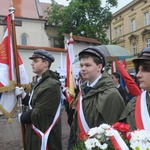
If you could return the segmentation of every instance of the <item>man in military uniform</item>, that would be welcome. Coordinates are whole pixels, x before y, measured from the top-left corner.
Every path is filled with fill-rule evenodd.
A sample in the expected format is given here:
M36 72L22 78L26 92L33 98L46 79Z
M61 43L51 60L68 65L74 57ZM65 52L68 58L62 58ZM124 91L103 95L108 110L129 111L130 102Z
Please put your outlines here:
M136 75L139 85L140 89L143 91L142 94L137 97L133 97L129 102L126 107L120 119L122 121L126 121L124 122L130 125L131 132L137 129L144 129L150 132L150 47L147 47L143 49L139 55L139 57L133 60L134 65L135 67Z
M59 77L56 73L50 70L49 69L51 65L54 61L55 60L53 56L48 52L44 50L40 49L34 51L34 54L28 59L32 59L32 64L31 62L33 72L37 74L38 78L37 83L34 87L30 96L25 93L23 89L23 88L16 87L16 95L22 94L22 103L29 106L29 110L19 115L20 120L22 123L26 124L26 128L25 132L26 136L26 149L29 150L46 150L46 147L51 150L62 150L61 133L60 111L60 99L61 97Z
M110 76L105 70L106 64L106 62L104 54L98 49L94 47L88 47L80 52L79 55L81 74L84 80L86 80L81 86L81 90L79 95L78 96L76 110L70 132L70 136L68 150L72 149L75 145L78 145L78 137L82 135L86 135L89 129L95 127L97 127L104 123L111 125L119 120L119 118L125 106L123 99L119 93L112 80Z

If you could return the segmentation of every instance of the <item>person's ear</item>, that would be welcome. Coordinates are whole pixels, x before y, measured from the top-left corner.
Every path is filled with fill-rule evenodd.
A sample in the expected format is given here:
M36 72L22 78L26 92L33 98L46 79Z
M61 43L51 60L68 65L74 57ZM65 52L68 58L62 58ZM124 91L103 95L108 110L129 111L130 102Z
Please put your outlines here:
M44 62L45 65L43 66L48 67L49 66L49 62L47 61Z
M99 67L99 71L101 71L103 66L101 65L103 64L99 64L98 67Z

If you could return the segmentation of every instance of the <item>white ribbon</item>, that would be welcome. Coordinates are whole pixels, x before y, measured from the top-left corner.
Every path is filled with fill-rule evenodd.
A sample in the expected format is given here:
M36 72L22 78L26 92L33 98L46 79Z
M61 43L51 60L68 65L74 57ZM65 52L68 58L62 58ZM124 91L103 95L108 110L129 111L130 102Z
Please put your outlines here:
M79 111L81 122L85 132L87 133L89 130L90 129L86 121L83 113L82 104L82 95L80 91L80 93L79 97L80 95L79 100L80 106Z
M31 93L30 98L28 102L29 109L32 109L31 102L32 97L34 92L34 88Z
M140 105L141 107L141 116L143 124L145 130L150 132L150 116L149 115L147 106L146 101L146 91L144 91L141 95Z
M124 150L129 150L129 149L124 141L118 132L118 131L112 128L109 129L109 130L111 134L110 136L109 136L115 149ZM114 141L113 139L114 137Z
M51 131L57 121L58 117L59 119L61 107L61 102L59 105L56 113L53 121L52 124L51 124L46 132L46 133L41 132L41 131L32 124L33 131L34 129L35 131L35 132L39 133L41 135L42 139L42 141L41 150L46 150L48 138Z

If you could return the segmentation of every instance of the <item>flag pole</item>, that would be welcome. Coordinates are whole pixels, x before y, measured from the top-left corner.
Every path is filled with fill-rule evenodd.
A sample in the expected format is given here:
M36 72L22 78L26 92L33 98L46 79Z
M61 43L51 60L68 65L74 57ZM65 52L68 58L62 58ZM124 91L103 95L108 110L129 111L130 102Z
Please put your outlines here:
M16 36L15 23L15 19L14 15L15 9L13 6L12 0L10 0L10 6L9 11L11 15L12 19L11 18L12 26L12 43L13 47L14 61L15 68L16 74L16 82L17 86L21 87L20 78L19 68L18 57L18 52L17 47ZM25 139L25 124L21 123L22 137L23 144L24 150L26 150ZM22 96L20 95L19 94L18 99L20 111L21 114L22 112Z

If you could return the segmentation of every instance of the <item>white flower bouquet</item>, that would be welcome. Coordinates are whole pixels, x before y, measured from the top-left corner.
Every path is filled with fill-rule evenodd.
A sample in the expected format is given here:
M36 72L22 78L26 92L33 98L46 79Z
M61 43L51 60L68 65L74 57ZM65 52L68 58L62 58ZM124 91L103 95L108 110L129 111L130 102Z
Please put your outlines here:
M133 150L150 150L150 132L148 132L144 130L137 130L131 133L130 146Z
M74 148L73 150L150 150L150 133L144 130L138 130L131 132L129 130L129 125L123 123L117 122L111 126L107 124L103 124L98 127L91 128L88 132L86 137L84 134L80 134L79 137L82 141L81 144Z

